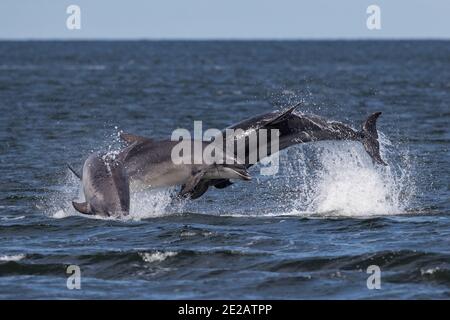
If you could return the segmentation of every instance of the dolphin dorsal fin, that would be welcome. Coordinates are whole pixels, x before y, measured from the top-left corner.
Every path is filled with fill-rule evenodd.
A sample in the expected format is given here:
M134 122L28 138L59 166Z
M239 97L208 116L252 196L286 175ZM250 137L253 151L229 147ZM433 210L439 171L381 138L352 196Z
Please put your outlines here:
M155 140L148 138L145 137L132 134L121 132L119 136L124 141L129 145L130 145L136 142L137 143L150 142Z
M89 207L88 203L84 202L82 203L78 203L74 201L72 201L72 204L75 209L79 212L84 214L88 214L88 215L92 214L89 209Z
M275 118L267 122L265 125L273 125L278 123L284 120L303 102L300 102L285 110Z

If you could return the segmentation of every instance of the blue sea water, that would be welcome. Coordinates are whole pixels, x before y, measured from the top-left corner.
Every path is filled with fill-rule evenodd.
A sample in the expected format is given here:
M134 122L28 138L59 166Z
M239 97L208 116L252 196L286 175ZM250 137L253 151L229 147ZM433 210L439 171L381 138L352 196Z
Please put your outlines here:
M450 150L450 41L261 41L106 42L0 42L0 299L32 298L159 299L450 299ZM270 177L261 175L257 165L250 170L254 178L251 182L237 182L231 188L210 191L200 199L180 203L171 199L178 189L146 191L132 195L131 219L90 219L76 213L70 203L80 195L79 182L67 171L66 162L79 167L90 152L119 148L117 134L121 131L165 139L177 128L193 129L193 120L202 120L204 128L223 128L253 115L288 106L299 101L303 102L299 112L312 113L345 122L357 128L371 112L383 111L379 121L383 157L389 167L375 166L358 143L326 142L294 146L281 153L279 174ZM68 290L66 269L70 265L79 265L81 272L81 290ZM369 290L367 267L377 265L381 272L381 289Z

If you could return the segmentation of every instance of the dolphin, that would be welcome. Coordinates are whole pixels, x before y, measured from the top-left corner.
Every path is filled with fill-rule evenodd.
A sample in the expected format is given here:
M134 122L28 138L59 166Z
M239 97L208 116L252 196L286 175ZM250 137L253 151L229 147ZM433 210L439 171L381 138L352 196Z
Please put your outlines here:
M186 161L183 163L175 163L172 158L172 149L181 142L177 141L165 140L159 141L143 137L125 133L121 133L120 138L130 144L135 144L129 150L124 164L129 177L132 190L140 190L150 187L154 188L181 185L182 187L179 195L183 197L197 197L197 192L200 192L207 185L209 180L233 179L246 180L251 180L251 177L247 171L245 165L232 161L231 165L226 162L227 156L224 152L223 159L220 163L206 164L196 164L191 161ZM191 160L198 156L202 157L204 149L209 145L209 142L190 140L184 140L184 142L191 145L191 154L185 154L186 160ZM199 142L200 148L196 149L193 145Z
M89 156L84 163L82 171L82 175L77 174L69 165L69 169L82 180L85 202L81 203L73 201L72 204L75 209L81 213L89 215L96 215L106 217L113 217L128 216L130 208L130 193L128 176L124 166L123 161L126 156L127 150L119 154L109 153L94 153Z
M380 156L379 149L378 135L376 127L376 122L381 112L374 113L367 118L360 130L354 130L349 126L340 122L325 119L315 115L301 114L294 113L294 110L301 104L299 103L285 110L279 110L255 116L232 125L222 131L224 149L227 143L226 129L240 129L241 133L233 137L234 143L238 144L238 140L245 139L245 159L237 161L237 147L234 155L229 155L224 151L225 157L234 157L240 169L248 174L246 170L253 165L249 160L251 153L257 153L257 163L260 159L258 150L249 150L248 136L253 132L257 134L260 129L278 129L279 149L273 151L277 152L293 145L310 142L329 140L343 140L358 141L362 143L366 151L375 163L386 165ZM177 180L168 177L179 176L180 172L176 171L168 162L170 158L170 150L177 142L166 141L166 142L157 141L147 138L130 134L121 134L121 138L128 143L145 142L145 151L136 152L134 157L127 158L125 166L132 180L141 182L141 187L161 186L161 180L166 182L170 180L174 185ZM195 184L191 184L189 189L183 188L181 192L193 199L200 197L212 186L221 189L233 185L229 178L217 179L217 174L216 177L209 176L208 178L198 177ZM154 161L154 158L161 159L163 149L165 156L163 167L157 167L162 161ZM270 156L273 152L268 147L266 156ZM271 144L271 136L268 134L267 146ZM158 172L158 174L146 174L149 172ZM206 145L211 142L202 142ZM183 175L186 179L187 172Z
M329 140L344 140L357 141L362 143L366 151L375 163L383 165L387 165L382 159L380 154L376 121L382 112L376 112L370 115L363 123L360 130L354 130L349 126L340 122L325 119L316 115L298 114L292 112L297 108L299 104L294 106L283 111L276 111L259 115L245 120L228 127L230 129L238 129L242 130L241 134L234 137L235 141L242 139L246 139L252 132L257 132L261 129L274 129L279 130L279 151L296 144L311 142ZM246 157L245 161L247 168L255 163L249 163L249 155L257 150L248 150L248 138L246 141ZM270 144L270 136L269 134L267 144ZM225 133L225 129L222 134L226 138ZM270 157L270 149L268 155Z
M325 119L316 115L301 114L297 114L293 112L301 104L299 103L283 111L275 111L263 114L244 120L229 127L226 129L238 129L242 130L239 134L234 136L234 143L237 144L238 140L245 139L245 156L244 165L248 168L255 164L249 161L251 153L255 153L258 163L260 160L259 150L249 150L248 136L253 133L257 133L261 129L274 129L279 130L279 147L277 152L296 144L319 141L332 140L339 140L356 141L361 142L365 150L375 163L383 165L387 165L382 159L380 154L376 121L382 112L376 112L370 115L363 123L360 130L355 130L346 124L336 121ZM232 182L225 179L219 180L212 180L207 183L208 187L204 187L202 191L206 192L209 186L214 186L220 189L230 186ZM269 148L271 141L271 135L267 134L267 156L271 155L273 151ZM222 133L226 144L225 128ZM194 190L196 194L201 196L199 190ZM238 150L235 146L234 150Z

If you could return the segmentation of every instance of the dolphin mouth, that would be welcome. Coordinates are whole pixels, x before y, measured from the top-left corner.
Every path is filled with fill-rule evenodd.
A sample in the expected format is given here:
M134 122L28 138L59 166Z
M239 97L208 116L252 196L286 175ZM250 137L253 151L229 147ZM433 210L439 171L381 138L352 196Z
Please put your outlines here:
M239 164L235 164L231 165L227 164L224 164L222 168L229 172L228 177L222 177L225 178L232 179L251 180L252 178L250 174L249 174L245 165Z
M248 172L246 171L248 170L242 169L234 169L234 170L238 176L242 178L242 180L247 180L247 181L252 179L252 178Z

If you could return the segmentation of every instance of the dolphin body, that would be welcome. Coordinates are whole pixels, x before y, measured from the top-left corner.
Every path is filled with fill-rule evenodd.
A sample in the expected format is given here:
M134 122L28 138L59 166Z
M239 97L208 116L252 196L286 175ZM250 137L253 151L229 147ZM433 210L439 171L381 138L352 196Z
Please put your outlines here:
M118 155L110 154L93 153L89 156L83 165L82 176L78 175L69 165L69 169L82 180L84 194L86 199L84 203L72 202L74 208L81 213L89 215L97 215L105 217L117 217L129 215L130 205L130 196L129 181L127 173L123 164L124 157L126 156L126 151L123 153Z
M259 156L259 150L250 150L247 137L252 133L256 133L261 129L275 129L279 130L279 148L276 152L296 144L311 142L331 140L357 141L362 143L366 151L375 164L387 165L382 159L380 154L376 121L382 112L377 112L370 115L363 123L359 131L353 129L347 125L340 122L325 119L315 115L299 114L292 113L299 104L284 111L276 111L259 115L245 120L228 127L228 129L240 129L242 132L234 137L234 143L237 144L239 139L245 139L245 154L246 158L242 161L247 169L256 163L249 162L250 155L255 152L257 162L261 160ZM212 180L205 184L199 183L199 186L203 186L202 190L194 190L195 197L201 196L211 186L221 189L233 185L230 180L223 179L219 180ZM268 134L267 147L267 157L273 153L270 147L272 135ZM226 142L225 128L222 133ZM239 150L235 146L234 150Z
M282 150L290 146L301 143L329 140L343 140L358 141L362 143L366 151L375 163L386 165L380 155L379 148L378 135L376 127L376 122L381 112L372 113L363 123L360 131L355 130L348 126L340 122L325 119L315 115L301 114L292 113L298 105L283 111L276 111L259 115L235 124L227 128L238 129L242 130L241 134L235 137L235 142L240 139L245 139L253 132L257 132L261 129L274 129L279 130L279 150ZM246 141L246 156L245 163L248 168L253 164L249 162L249 155L257 150L249 150L247 139ZM270 136L269 134L267 144L270 145ZM270 150L268 155L270 157Z
M175 163L172 158L172 149L181 142L177 141L165 140L159 141L139 136L123 133L119 136L130 144L135 144L130 149L126 158L125 166L133 190L140 190L150 187L154 188L159 187L166 187L178 185L182 185L180 196L195 195L199 188L198 183L207 184L211 180L231 179L250 180L251 178L244 165L234 162L231 164L226 164L226 153L223 154L223 161L219 164L195 164L192 160L197 156L203 157L203 151L209 144L208 142L189 140L183 141L191 145L191 154L182 155L187 161L184 163ZM194 146L196 142L200 144L200 148L196 150Z
M362 143L366 151L375 163L386 165L380 156L379 149L378 135L375 122L382 112L376 112L369 116L363 124L361 130L357 131L340 122L327 120L315 115L297 114L293 112L299 104L286 110L270 112L256 116L232 125L227 129L242 129L241 134L234 136L235 143L241 139L245 139L246 158L239 162L239 169L248 174L245 170L254 164L249 162L249 154L257 153L257 161L261 161L258 150L250 150L247 138L252 132L258 133L259 129L279 129L279 148L276 152L296 144L319 141L332 140L343 140L358 141ZM156 141L143 137L123 133L120 137L128 143L144 143L144 147L135 146L135 150L130 150L130 155L125 162L125 167L132 181L139 181L142 187L165 186L183 184L187 179L192 168L175 168L170 163L170 149L179 142L173 141ZM221 189L230 186L232 177L228 178L220 178L216 175L207 177L198 176L187 188L183 186L181 193L193 199L200 197L212 186ZM272 155L272 150L268 148L267 156ZM222 134L225 140L223 146L226 146L226 134ZM267 144L271 144L271 138L269 134ZM225 155L229 157L237 157L236 153L232 155ZM202 142L206 145L211 142Z

